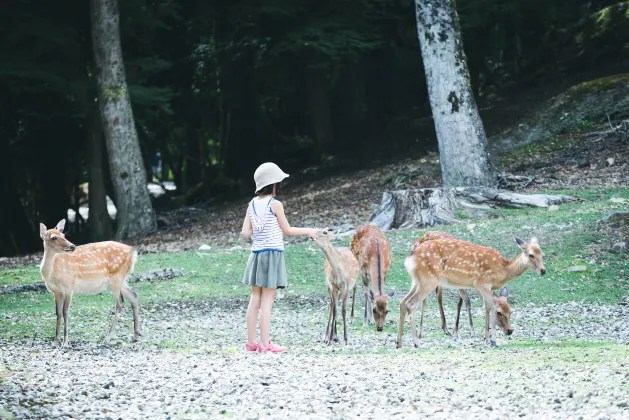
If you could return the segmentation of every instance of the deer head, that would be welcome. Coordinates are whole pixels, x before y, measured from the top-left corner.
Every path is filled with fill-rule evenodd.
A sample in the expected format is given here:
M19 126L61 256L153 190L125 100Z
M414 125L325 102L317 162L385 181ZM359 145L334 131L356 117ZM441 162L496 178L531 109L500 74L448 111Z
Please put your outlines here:
M334 239L334 235L333 231L328 228L323 229L317 229L317 238L312 240L314 244L325 252L333 248L331 241L335 240Z
M534 237L527 243L521 239L514 236L516 243L523 251L522 255L522 259L526 267L537 272L541 275L545 275L546 271L543 260L544 254L539 246L538 240Z
M508 289L505 287L503 287L500 292L499 296L494 296L494 300L496 304L496 308L497 322L498 326L508 335L512 334L514 330L510 323L511 310L509 304L507 300L508 296Z
M385 294L381 296L375 297L373 291L370 290L369 293L371 301L373 305L373 313L374 319L376 326L377 331L382 331L384 327L384 323L389 312L388 307L389 299L395 295L395 290L391 290Z
M66 252L71 252L75 250L76 246L65 238L63 233L65 225L65 219L62 219L55 228L48 230L44 224L40 223L40 236L43 241L45 250L57 253Z

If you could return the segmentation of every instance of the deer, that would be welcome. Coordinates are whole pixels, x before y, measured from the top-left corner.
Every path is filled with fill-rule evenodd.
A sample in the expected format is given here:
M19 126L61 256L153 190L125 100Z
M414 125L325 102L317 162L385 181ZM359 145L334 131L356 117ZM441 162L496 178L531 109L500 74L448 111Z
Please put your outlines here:
M533 270L542 276L547 273L543 260L544 255L536 238L532 238L528 243L514 236L514 240L522 252L513 259L506 258L496 249L453 238L443 238L424 241L412 250L405 260L405 267L412 280L411 291L400 301L400 317L398 327L397 348L401 348L405 317L408 311L414 344L419 347L419 338L414 321L414 314L418 304L424 301L428 294L440 286L444 288L467 289L475 288L485 302L485 342L492 346L496 346L495 330L497 313L492 291L502 288L507 282L519 277L529 270Z
M460 296L457 303L457 309L455 321L455 326L452 334L448 330L443 307L443 287L439 286L435 290L439 308L441 320L441 328L447 336L452 335L454 339L458 339L458 334L460 315L463 302L465 302L470 328L470 334L473 338L475 334L472 315L470 298L466 289L458 289ZM497 297L494 293L492 296L496 305L497 319L498 326L508 335L513 334L513 328L510 323L511 310L508 301L508 288L504 286ZM414 250L422 243L429 240L449 238L450 239L460 239L448 232L428 231L414 243L412 249ZM422 303L420 319L420 329L419 338L421 338L421 333L423 329L423 321L424 307L426 299Z
M392 259L391 247L389 243L378 227L371 225L366 225L358 228L351 242L351 251L359 263L365 299L365 309L363 323L363 328L367 328L368 322L375 323L377 331L383 331L384 323L389 312L388 305L389 298L395 296L395 290L384 293L384 284ZM352 322L355 297L355 289L352 298ZM373 286L374 292L369 288Z
M56 333L53 342L60 348L68 345L68 314L73 294L96 294L110 288L115 299L115 311L113 320L104 341L109 342L116 328L119 313L123 308L125 298L129 301L133 312L134 340L138 340L140 336L138 295L126 284L126 275L133 272L138 253L131 247L118 242L110 241L91 243L77 247L64 236L65 219L63 219L52 229L48 229L40 222L40 236L43 241L44 253L40 268L40 272L47 289L54 295L56 310ZM60 328L63 317L64 332L63 343L60 339Z
M334 341L338 341L336 326L337 322L337 305L340 299L342 302L342 310L344 342L348 344L346 318L347 302L350 290L353 289L355 295L356 281L359 271L358 262L349 248L339 247L334 247L331 242L334 238L333 232L328 229L317 229L317 238L312 241L325 254L325 273L327 286L330 297L330 309L324 342L329 345ZM352 319L353 317L353 305L352 307Z

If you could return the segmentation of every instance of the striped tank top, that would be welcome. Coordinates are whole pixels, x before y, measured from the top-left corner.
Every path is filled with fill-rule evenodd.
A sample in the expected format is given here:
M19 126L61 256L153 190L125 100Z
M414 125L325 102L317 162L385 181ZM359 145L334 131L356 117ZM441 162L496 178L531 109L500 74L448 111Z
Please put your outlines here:
M271 208L271 202L275 199L271 197L268 201L254 198L251 202L248 208L248 214L251 221L253 231L252 242L252 252L255 253L267 251L278 251L283 252L284 248L283 233L276 217Z

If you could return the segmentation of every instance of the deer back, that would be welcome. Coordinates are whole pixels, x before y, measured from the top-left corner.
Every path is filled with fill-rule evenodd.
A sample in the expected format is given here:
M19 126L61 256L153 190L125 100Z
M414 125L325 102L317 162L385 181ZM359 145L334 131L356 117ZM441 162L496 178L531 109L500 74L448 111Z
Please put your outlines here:
M376 296L380 296L384 295L384 284L392 259L391 247L388 241L377 226L366 225L358 228L352 240L351 249L359 264L360 270L370 278L372 283L370 286L372 287Z

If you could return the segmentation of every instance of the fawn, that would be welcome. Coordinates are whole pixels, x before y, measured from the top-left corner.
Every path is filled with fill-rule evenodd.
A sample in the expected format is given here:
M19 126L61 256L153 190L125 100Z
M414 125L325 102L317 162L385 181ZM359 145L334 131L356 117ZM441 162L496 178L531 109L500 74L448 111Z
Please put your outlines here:
M501 290L499 296L493 295L493 298L496 305L497 317L497 322L500 328L508 335L513 334L513 328L510 323L511 310L507 299L508 295L508 290L505 285ZM457 305L457 309L455 321L455 326L452 334L455 339L458 338L458 332L461 308L464 300L468 314L471 336L475 335L471 310L471 304L467 289L458 289L460 296ZM427 231L424 235L417 240L413 245L413 250L425 241L430 240L447 238L454 239L460 239L455 236L447 232L431 231ZM441 319L442 329L446 335L450 335L446 322L442 299L443 293L443 288L439 285L436 289L436 293ZM424 307L426 299L423 300L421 309L420 322L419 338L421 338L423 327L423 321Z
M331 242L334 238L333 233L328 229L317 229L317 239L313 239L314 244L322 250L325 256L325 269L326 281L330 298L330 309L325 338L325 342L329 345L332 340L338 341L336 328L337 308L338 301L342 299L342 309L344 341L347 345L347 332L346 315L347 301L349 294L349 290L353 288L355 292L357 278L359 270L358 263L349 248L334 247ZM352 307L352 320L353 318L353 305Z
M351 249L354 256L358 260L362 277L365 300L365 307L363 327L367 327L368 321L376 324L377 331L382 331L386 317L389 311L388 306L389 298L395 295L394 289L384 294L384 284L392 259L391 249L389 243L378 227L367 225L358 228L351 242ZM352 300L352 315L355 299L355 289ZM374 288L375 293L371 290L370 285Z
M405 316L408 310L414 344L419 345L419 337L415 330L414 314L418 304L424 301L428 294L440 286L446 288L466 289L473 288L477 290L485 302L485 341L495 347L496 306L492 291L503 287L505 283L521 276L527 269L536 270L541 276L546 273L543 261L544 255L535 237L527 243L520 238L514 237L518 246L522 249L522 253L512 260L501 255L496 249L453 238L444 238L425 241L413 249L405 261L405 267L412 279L412 288L400 303L400 316L398 330L397 348L401 348Z
M40 269L43 280L48 290L54 294L56 307L56 333L54 341L56 345L64 347L68 344L68 313L73 294L97 294L111 287L115 300L115 314L105 340L107 343L116 329L119 312L123 307L125 298L130 302L133 314L134 332L134 339L138 340L140 334L138 308L138 296L126 283L125 278L127 274L133 271L138 254L129 246L112 241L93 243L77 247L64 237L65 218L53 229L48 230L45 225L40 224L40 233L44 246L44 254ZM60 342L60 327L63 316L64 336L63 343Z

